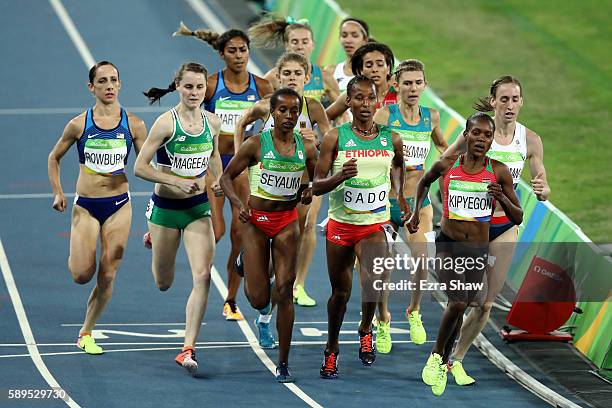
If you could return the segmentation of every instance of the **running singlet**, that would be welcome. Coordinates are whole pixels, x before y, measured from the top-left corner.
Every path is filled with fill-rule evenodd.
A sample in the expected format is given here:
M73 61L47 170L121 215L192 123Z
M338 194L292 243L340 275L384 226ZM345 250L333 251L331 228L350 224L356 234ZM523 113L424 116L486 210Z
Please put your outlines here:
M397 104L397 95L396 90L392 87L391 87L385 96L385 97L382 101L378 101L376 105L376 109L378 109L382 107L383 106L388 106L393 104Z
M346 75L344 72L344 64L348 61L344 61L336 65L336 67L333 75L338 84L340 92L346 91L349 81L355 76L351 75Z
M515 188L520 178L527 155L526 129L523 125L517 122L516 125L513 139L509 145L500 145L494 139L490 149L487 153L487 156L493 159L501 162L508 166L512 176Z
M84 164L86 172L105 176L112 176L125 173L125 167L132 144L132 137L129 126L127 114L122 108L120 111L121 118L119 123L115 128L108 130L102 129L97 126L93 118L93 109L91 108L86 111L85 125L83 133L77 142L77 148L79 156L79 163Z
M432 129L430 109L419 105L420 117L420 122L416 125L411 125L405 122L399 108L399 105L394 104L388 106L389 110L389 117L387 125L400 134L403 144L403 149L404 161L406 170L422 170L429 151L431 142L430 140Z
M305 84L304 89L304 96L313 98L320 101L322 96L325 92L325 89L322 72L319 66L315 64L312 64L311 77L308 83Z
M261 146L260 153L261 157L260 162L249 168L249 178L251 195L265 199L279 201L291 201L297 198L306 161L306 155L301 135L295 131L293 133L295 144L295 152L292 157L281 156L275 148L272 138L272 130L266 130L260 133L260 140Z
M226 88L223 77L223 71L219 71L217 84L213 96L209 101L205 103L205 109L218 115L221 120L220 134L226 134L233 135L238 122L243 115L245 111L255 104L261 97L258 92L253 74L249 73L249 86L244 92L239 94L233 93ZM247 126L246 131L252 130L252 124Z
M384 222L390 220L389 200L388 196L391 186L390 173L394 152L391 130L386 126L379 125L379 133L377 137L368 141L360 140L351 129L352 123L346 123L338 127L338 154L332 165L332 175L341 172L343 164L353 158L357 159L358 176L354 177L343 182L330 193L329 200L329 218L339 222L357 225L369 225Z
M313 124L310 118L307 101L305 97L302 97L303 102L302 103L302 110L299 116L298 121L295 128L297 130L305 128L308 129L313 129ZM270 113L263 127L263 130L267 130L274 127L274 120Z
M177 176L185 178L202 178L206 173L213 148L214 139L207 119L204 111L201 110L203 125L203 129L199 134L195 135L190 134L183 129L180 123L177 111L173 108L171 111L174 125L174 130L172 136L157 151L157 163L161 166L170 167L172 173Z
M491 159L487 157L485 166L482 171L476 174L472 174L464 172L462 166L464 155L460 155L455 162L452 167L444 176L443 183L443 200L444 210L443 215L445 218L465 221L486 222L490 221L494 206L494 199L488 195L488 183L496 182L496 178L492 165Z

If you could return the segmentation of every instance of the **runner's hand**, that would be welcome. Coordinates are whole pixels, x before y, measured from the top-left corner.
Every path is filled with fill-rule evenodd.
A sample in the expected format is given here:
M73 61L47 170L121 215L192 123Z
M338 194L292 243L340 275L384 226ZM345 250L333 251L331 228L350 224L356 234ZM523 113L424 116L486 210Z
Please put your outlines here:
M301 198L301 203L305 205L309 205L312 201L312 188L310 184L309 186L302 191Z
M404 197L398 197L397 201L402 215L401 216L402 224L406 222L411 216L411 211Z
M67 207L67 205L65 197L63 193L58 193L60 194L55 194L54 199L52 206L55 210L60 212L64 212Z
M502 189L501 185L498 183L489 183L488 186L488 195L492 197L498 201L501 201L505 199L505 196Z
M198 183L197 185L197 180L193 179L189 179L177 178L175 182L175 186L177 187L183 192L187 194L192 194L200 190Z
M240 205L239 214L239 220L243 223L248 223L251 217L251 211L249 207L242 204Z
M538 200L543 201L546 194L549 189L548 185L544 179L541 173L534 177L531 181L532 189L535 195L537 196Z
M419 212L413 212L411 216L406 226L405 226L411 234L413 234L417 232L419 228L420 219Z
M216 181L214 181L211 185L211 189L215 197L219 197L223 196L224 192L218 180Z
M353 158L343 164L341 173L342 175L342 179L345 180L349 179L358 175L357 164L357 158Z

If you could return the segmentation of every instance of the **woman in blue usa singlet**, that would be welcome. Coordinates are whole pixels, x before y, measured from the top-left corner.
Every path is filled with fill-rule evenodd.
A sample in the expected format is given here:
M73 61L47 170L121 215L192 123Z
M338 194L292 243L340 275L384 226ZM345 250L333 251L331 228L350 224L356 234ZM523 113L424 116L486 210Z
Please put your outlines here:
M118 70L110 61L100 61L90 69L88 89L96 99L95 106L71 120L66 126L61 137L48 157L48 173L54 196L53 208L61 213L67 209L67 202L60 181L60 161L73 144L77 144L80 166L73 209L68 266L75 282L81 284L89 283L98 269L97 282L89 298L84 322L77 341L77 346L89 354L99 354L103 352L90 334L112 295L114 280L128 239L131 222L131 206L125 167L131 147L138 153L146 137L146 129L143 120L123 110L117 99L121 86ZM101 251L98 265L96 261L96 248L99 237L101 241Z

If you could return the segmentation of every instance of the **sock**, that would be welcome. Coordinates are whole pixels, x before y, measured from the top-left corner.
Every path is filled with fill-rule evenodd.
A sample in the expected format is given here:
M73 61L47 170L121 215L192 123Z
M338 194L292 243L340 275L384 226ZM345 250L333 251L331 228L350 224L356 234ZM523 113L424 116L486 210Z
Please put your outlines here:
M263 323L269 324L271 320L272 314L270 313L268 314L260 314L260 316L258 318L258 322Z
M89 332L81 332L80 334L79 332L79 337L89 336L92 334Z
M188 350L192 350L192 352L194 348L192 347L194 346L183 346L182 348L182 352L184 352Z

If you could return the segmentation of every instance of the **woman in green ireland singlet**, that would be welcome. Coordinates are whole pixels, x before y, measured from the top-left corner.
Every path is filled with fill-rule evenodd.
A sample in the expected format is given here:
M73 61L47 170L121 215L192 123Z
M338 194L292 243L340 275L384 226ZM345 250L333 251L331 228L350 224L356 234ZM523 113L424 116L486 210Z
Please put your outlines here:
M288 357L294 319L292 293L295 275L299 231L296 205L300 202L308 204L312 196L311 188L301 183L303 174L307 170L309 179L312 179L317 158L317 152L313 142L304 138L295 130L302 107L303 98L292 89L280 88L270 98L270 108L274 123L274 127L248 139L240 148L226 169L221 180L225 193L235 206L240 209L240 219L243 225L245 292L252 306L263 315L268 315L272 305L272 283L269 277L269 266L273 262L276 288L275 296L278 307L277 328L279 335L279 356L276 379L280 382L294 382L288 368ZM251 187L251 195L248 202L242 201L235 191L232 181L248 168Z
M72 215L68 266L75 282L85 284L92 279L98 269L97 282L89 298L84 322L77 341L77 346L89 354L100 354L104 351L94 341L91 332L112 295L114 280L126 246L131 223L131 205L129 201L128 182L124 172L132 145L138 154L146 137L146 129L142 120L122 109L117 99L121 84L117 68L109 61L100 61L90 69L88 88L95 98L95 106L72 119L66 126L61 137L48 156L48 175L54 194L53 209L62 212L66 210L67 204L60 180L60 160L73 144L77 144L80 166ZM99 237L101 242L101 251L98 265L96 265L96 246Z
M402 192L404 180L403 148L400 136L385 126L375 124L373 120L377 101L374 81L358 74L349 83L347 89L347 101L351 108L353 120L333 129L325 135L315 173L313 192L318 195L329 193L329 222L327 226L327 261L332 293L328 301L328 339L320 374L323 379L332 379L338 376L337 361L339 350L338 337L352 288L352 274L355 258L359 259L359 273L362 290L362 318L359 329L359 358L364 366L371 366L375 360L375 352L373 348L372 319L381 294L375 281L386 280L385 276L378 276L373 271L374 258L388 256L388 245L384 226L389 223L390 216L388 194L392 187L398 192ZM409 215L409 208L402 194L398 194L398 202L405 218Z
M439 152L444 152L448 146L444 138L440 125L440 115L438 111L419 104L420 97L427 85L423 63L417 60L406 60L399 64L395 73L395 77L399 94L398 103L381 107L374 117L375 122L388 126L400 134L404 149L405 176L404 195L412 208L414 208L414 194L417 183L424 173L424 165L428 155L432 140ZM420 280L427 281L427 270L419 266L411 278L415 285L411 295L411 301L406 313L410 326L410 339L415 345L423 344L426 340L426 334L419 311L421 298ZM433 230L433 208L427 196L421 208L419 231L411 235L404 229L406 240L410 245L411 255L414 259L427 257L425 233ZM379 316L379 325L377 330L376 345L378 352L389 353L392 346L389 327L390 316ZM390 200L391 204L391 222L397 230L401 225L400 208L392 191Z
M439 396L444 392L446 386L449 354L462 325L464 310L476 299L483 286L483 280L488 261L489 225L494 206L498 203L509 218L515 223L521 224L523 213L513 188L511 173L506 165L486 156L494 139L495 123L491 117L483 113L476 113L467 119L463 136L467 146L467 153L461 155L445 156L434 163L421 179L417 186L414 211L406 227L410 233L417 233L420 221L420 210L429 190L430 185L440 179L443 199L443 215L440 232L436 240L436 256L435 263L440 289L445 291L448 297L447 306L443 314L437 338L431 354L422 372L422 380L430 386L434 395Z
M217 196L222 193L219 183L222 170L217 145L220 123L217 116L200 108L206 92L207 71L201 64L187 63L180 67L171 86L167 89L152 88L145 94L153 104L164 95L175 90L179 92L180 102L176 107L158 117L151 130L135 166L135 175L155 183L155 189L146 211L152 243L152 271L156 283L161 292L171 288L174 276L176 255L182 236L193 278L193 287L186 306L185 338L182 352L175 357L176 363L187 369L192 375L196 374L198 367L194 349L206 308L210 283L210 274L215 248L215 242L205 181L207 174L211 179L212 190ZM158 168L154 168L150 163L156 153Z
M551 192L547 181L543 158L543 143L538 135L517 121L523 102L522 87L518 79L512 76L506 75L498 78L491 84L489 96L482 98L475 107L478 111L493 112L496 126L493 143L487 156L506 164L511 171L514 185L518 184L526 160L528 160L531 179L532 191L541 202L547 200ZM457 385L471 385L476 381L466 373L462 363L463 358L474 340L482 330L488 319L494 300L503 287L514 252L514 247L518 239L518 225L511 222L498 205L494 213L489 227L490 253L496 260L487 277L487 291L484 303L472 309L462 327L458 342L451 357L452 363L450 369ZM460 135L444 155L453 154L465 151L466 147L465 139Z
M264 79L249 72L247 68L250 55L250 39L242 30L232 29L220 34L205 29L191 30L181 23L178 31L173 35L193 36L205 42L218 52L225 65L223 69L208 77L205 104L206 110L215 113L221 120L221 126L218 147L224 170L233 157L235 149L233 139L237 123L247 110L264 97L269 97L273 91L271 85ZM232 206L232 217L230 229L231 248L227 262L227 280L228 292L223 308L223 316L230 321L242 320L243 316L236 304L236 296L241 280L235 269L236 258L242 247L238 209ZM211 196L210 200L213 226L217 243L225 235L226 227L223 212L225 198L223 194L219 197ZM235 187L242 198L246 200L249 191L247 176L245 174L235 180ZM211 180L208 180L208 191L211 195L210 184Z
M313 31L307 20L294 20L291 16L284 19L264 19L253 26L249 30L249 34L256 45L265 48L271 48L283 45L286 52L294 52L305 56L309 62L315 46ZM319 100L334 101L340 93L337 82L330 73L322 70L317 64L311 63L310 78L304 88L304 96ZM263 76L272 84L275 89L279 88L279 81L276 72L276 68L272 68Z
M319 142L317 135L316 127L323 135L331 128L322 104L316 99L304 96L304 84L309 80L309 63L303 55L291 52L281 55L276 65L276 71L281 87L287 87L294 90L303 97L304 102L296 128L303 138L311 140L318 146ZM322 197L314 197L309 205L298 204L299 222L300 226L299 253L297 268L297 275L294 290L294 302L300 306L316 306L316 301L308 296L304 286L311 260L316 244L316 230L317 216L320 208ZM247 126L257 120L262 120L264 124L264 130L273 127L273 119L270 115L270 108L269 99L263 99L246 112L237 127L235 145L240 146L244 139L244 131Z

